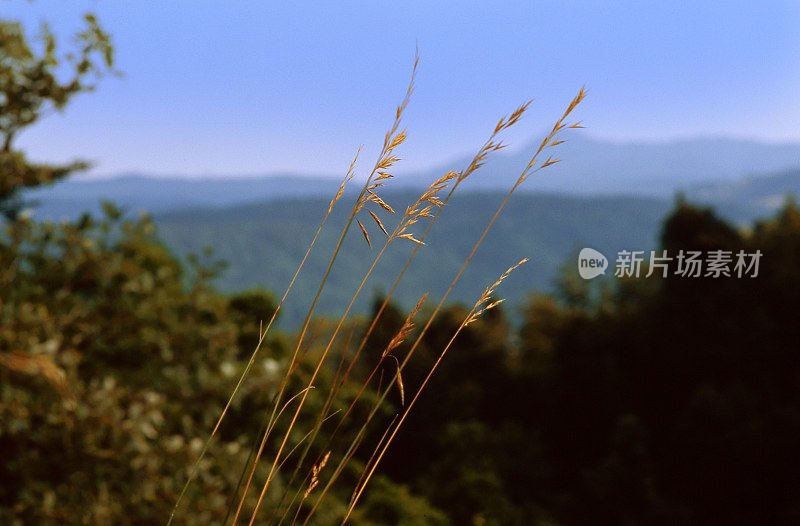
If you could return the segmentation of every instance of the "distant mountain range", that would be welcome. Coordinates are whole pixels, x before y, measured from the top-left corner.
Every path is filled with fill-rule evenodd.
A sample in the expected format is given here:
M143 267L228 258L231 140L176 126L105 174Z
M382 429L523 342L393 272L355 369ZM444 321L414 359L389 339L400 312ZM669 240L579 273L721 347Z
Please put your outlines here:
M240 178L210 177L197 179L181 177L153 177L131 173L116 177L88 180L73 178L27 193L24 198L37 202L34 212L37 216L57 219L74 217L86 211L96 213L101 210L100 201L105 200L111 201L133 213L144 211L154 213L203 207L217 208L258 201L304 195L310 197L332 196L340 183L330 178L308 177L292 175L280 175L251 178Z
M591 138L583 133L566 134L567 141L551 151L553 155L563 161L536 175L536 180L529 181L528 189L533 190L583 195L600 195L669 196L677 190L710 182L727 182L750 176L782 170L800 168L800 143L775 144L724 138L701 138L652 143L617 143ZM492 157L485 167L470 180L467 188L493 189L510 186L538 146L537 141L524 148ZM460 170L469 160L465 157L421 174L411 174L403 180L419 185L450 169Z
M773 213L790 194L800 194L800 145L775 145L720 139L655 144L617 145L578 136L558 148L563 162L535 175L512 200L452 296L452 300L471 303L487 282L523 256L532 260L515 274L514 284L503 291L512 311L531 290L549 291L561 267L585 245L612 256L619 250L649 250L656 247L662 220L673 205L674 195L680 190L690 202L714 206L723 217L742 224ZM98 212L100 199L111 200L133 212L146 210L155 215L161 237L177 255L200 254L207 245L215 249L215 256L231 264L217 284L226 292L262 286L280 294L293 273L339 181L335 179L284 174L259 178L155 178L135 175L91 181L71 179L26 195L41 202L34 212L38 218L72 218L85 211ZM499 155L471 178L448 206L396 297L409 308L425 290L439 296L475 241L477 231L485 224L527 160L528 151ZM334 315L343 309L374 253L365 246L358 229L352 230L320 302L319 312ZM284 313L284 323L293 327L301 318L318 283L352 195L346 195L335 212L306 268ZM400 211L435 177L449 170L463 168L466 158L422 173L399 175L381 196ZM364 313L373 294L388 289L411 247L401 242L387 254L355 310Z
M551 292L562 267L575 270L570 264L580 248L589 246L613 257L619 250L651 250L657 247L663 220L674 205L673 198L613 196L573 196L539 193L523 193L515 196L501 215L450 300L470 303L491 278L524 256L532 260L515 273L514 284L503 291L513 316L528 293L535 291ZM214 257L230 263L216 285L227 292L262 286L279 294L290 280L327 206L328 198L282 197L254 203L218 208L204 207L156 214L160 236L177 255L201 254L206 246L214 248ZM423 291L440 296L503 197L505 192L479 190L455 195L444 211L395 297L408 309ZM800 169L770 176L689 188L684 194L690 202L714 206L723 217L740 224L771 215L785 201L787 193L800 191ZM356 227L350 233L319 304L319 313L334 314L342 310L377 250L369 250ZM322 275L349 206L350 195L335 210L295 288L295 293L284 312L284 323L291 327L299 323ZM410 245L401 241L386 255L354 311L364 314L374 293L388 290L410 251ZM384 199L399 211L419 195L415 190L383 192ZM380 242L381 233L372 228L374 239Z
M521 190L579 195L623 195L667 198L679 190L695 191L704 188L700 195L711 202L726 198L734 188L750 187L758 174L783 171L788 175L768 183L778 194L800 188L791 170L800 169L800 144L774 144L732 139L700 139L655 143L612 143L576 133L568 136L568 141L552 151L564 161L535 175ZM100 199L109 199L133 211L147 210L153 213L198 207L221 207L288 197L329 197L338 185L339 177L307 177L300 174L275 174L261 177L241 178L224 176L199 178L163 177L129 174L124 176L86 181L74 177L48 188L29 192L29 197L41 202L37 213L46 217L72 217L85 210L98 211ZM464 183L464 191L483 191L509 188L537 145L534 141L529 147L495 154L481 170ZM424 187L446 171L463 169L469 159L465 157L428 170L400 174L392 183L393 189Z
M711 184L692 186L687 188L685 194L691 202L706 204L714 207L723 215L737 222L748 222L753 219L772 214L786 202L787 197L795 198L800 197L800 169L782 171L767 175L745 177L733 180Z

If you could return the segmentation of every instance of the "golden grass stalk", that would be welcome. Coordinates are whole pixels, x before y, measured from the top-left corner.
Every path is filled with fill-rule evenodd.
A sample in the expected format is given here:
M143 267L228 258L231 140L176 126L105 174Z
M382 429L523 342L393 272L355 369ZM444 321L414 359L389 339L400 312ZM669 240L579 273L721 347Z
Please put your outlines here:
M414 319L421 309L427 299L428 293L426 292L420 299L416 305L407 316L397 333L387 345L380 358L384 358L388 355L395 349L400 346L405 339L410 335L414 327Z
M368 475L369 469L375 461L376 456L389 435L399 415L394 415L388 426L384 431L366 464L358 480L348 503L348 511L352 505L354 507L359 494L359 489L365 486L364 478Z
M367 271L335 328L326 347L323 351L309 380L309 384L314 382L332 348L337 336L362 290L383 255L393 240L401 238L405 238L420 243L407 232L408 227L414 224L424 217L432 217L429 213L432 205L424 205L445 187L448 181L455 177L455 173L449 173L434 182L415 203L408 207L398 224L386 240L380 251L375 257L371 266ZM252 524L264 495L273 475L275 466L279 463L280 455L303 407L307 395L307 391L301 399L284 437L261 492L251 519ZM378 202L374 197L367 197L366 201ZM378 163L379 166L387 167L387 163ZM363 226L359 223L364 233Z
M386 440L382 438L376 447L372 457L373 461L365 467L366 477L362 473L363 482L357 486L345 516L342 521L342 525L347 521L358 502L364 490L391 443L435 371L454 342L463 329L476 320L485 312L497 306L501 301L490 302L491 298L495 290L511 273L529 260L525 258L505 271L494 283L486 288L450 339L430 369L428 373Z
M371 242L368 234L365 228L362 223L358 220L356 220L357 223L367 243L369 248L371 248Z
M529 101L519 107L507 117L501 118L490 136L467 166L462 172L450 172L430 187L429 191L423 194L417 203L428 203L436 208L435 214L431 215L429 206L422 210L420 217L431 217L427 227L419 240L409 236L417 245L412 251L385 298L362 339L358 349L350 361L350 365L343 378L337 386L337 391L348 378L353 367L388 304L411 263L415 257L420 245L424 245L424 241L437 220L442 209L448 202L461 182L482 166L489 153L499 150L505 146L496 140L497 135L518 122L531 103ZM436 194L444 188L443 184L452 179L456 179L443 201ZM399 234L406 236L405 228L414 223L408 222ZM348 411L343 418L349 414L349 409ZM415 214L419 211L414 209Z
M309 382L310 383L314 381L331 349L335 340L351 309L369 278L388 247L393 240L403 238L419 243L406 229L417 222L423 217L433 217L429 212L433 206L427 203L437 202L436 194L445 188L450 180L454 179L457 174L451 172L434 181L411 206L407 207L403 216L384 244L360 283L340 320L320 358ZM280 452L294 425L305 400L304 396L285 434L284 439ZM372 201L381 204L381 199L373 194L366 197L364 202ZM262 499L270 479L269 475L258 501ZM367 241L369 244L369 238L362 224L358 222ZM386 168L392 164L379 161L378 165ZM278 463L279 453L272 465ZM401 143L394 140L390 145ZM319 430L316 424L314 433ZM385 204L384 208L391 209ZM319 414L324 417L324 412ZM355 208L360 209L362 205Z
M414 257L419 246L424 244L424 241L438 217L443 206L449 201L460 182L480 168L489 154L505 146L495 139L499 133L517 123L532 102L529 101L516 109L510 116L501 118L488 139L462 172L449 172L433 183L414 205L408 208L397 230L390 236L408 239L417 244L406 262L364 336L357 351L351 360L347 371L342 379L335 387L335 395L349 376L355 363L365 344ZM350 413L381 365L379 362L337 425L327 443L326 447ZM429 217L431 220L421 238L416 240L406 229L423 217ZM451 180L455 181L443 202L436 194L443 190ZM395 378L402 393L402 377L401 368L398 363L398 368ZM313 438L306 446L307 452L313 442ZM430 213L433 208L437 209L435 214ZM334 478L338 475L338 468ZM294 472L292 481L297 472ZM401 394L401 400L405 396Z
M414 326L414 320L427 299L428 293L425 293L405 319L401 327L383 351L379 362L370 377L362 386L353 403L348 409L349 412L368 386L375 373L387 356L394 359L399 370L400 364L396 357L389 353L401 345L407 336L412 333ZM280 508L288 494L289 488L301 466L305 455L301 458L281 498ZM338 391L331 388L325 406L319 415L325 415L332 404L334 398ZM398 385L401 401L403 405L405 396L402 376L398 373ZM324 446L323 451L329 447L334 436L344 421L340 420L333 432ZM287 505L284 517L298 497L301 489L301 485L291 502ZM338 371L334 382L334 386L340 386ZM321 421L312 431L316 433L320 427ZM306 445L306 453L314 439ZM331 417L326 417L323 421L327 420ZM377 390L380 391L380 383ZM283 517L279 523L283 522ZM305 479L302 484L306 483Z
M549 157L542 165L538 165L538 159L541 153L547 149L563 142L556 140L557 134L565 128L581 128L580 123L569 125L564 122L585 96L585 91L583 87L572 100L562 115L541 143L489 222L438 304L429 317L427 322L401 364L400 371L404 368L427 332L444 303L461 277L493 225L518 187L536 170L541 169L554 164L553 159ZM322 491L304 524L307 524L322 499L344 466L340 462L328 483ZM395 377L391 379L389 385L380 396L378 406L383 403L388 392L399 376L395 373ZM377 411L377 406L368 416L358 435L363 434L367 426ZM479 153L477 161L472 163L466 171L474 171L484 163ZM498 149L503 147L499 144L486 149Z
M456 178L444 200L440 200L435 194L424 195L421 200L435 206L436 210L419 240L413 239L417 243L405 263L373 319L350 363L350 365L338 387L340 387L348 379L354 365L388 304L411 263L415 257L420 246L421 246L436 222L442 209L448 202L461 182L481 167L490 153L501 149L505 146L497 140L498 134L516 124L521 118L531 103L530 100L519 107L507 117L500 118L492 133L475 155L464 170L460 172L451 172L444 176L448 179ZM348 411L343 418L347 418Z
M320 463L314 466L312 470L312 476L310 485L306 492L306 496L317 486L318 482L318 475L322 469L326 464L330 456L331 451L328 451Z
M308 311L298 338L297 346L294 352L293 362L301 345L320 296L347 233L357 213L367 202L372 201L382 203L372 191L375 187L372 182L376 175L387 180L391 175L386 171L399 159L392 155L393 150L405 140L405 132L397 133L403 112L408 104L413 91L419 59L417 54L415 58L410 82L403 100L397 108L394 121L392 125L385 135L383 146L374 167L370 173L342 230L316 294ZM241 510L254 473L270 431L273 426L269 423L256 456L253 470L248 480L236 511L233 522L236 523ZM264 489L260 495L250 522L252 525L267 487L273 476L277 460L286 444L288 437L287 432L276 456L276 462L272 464ZM274 419L276 410L288 382L288 376L284 376L269 418L271 423ZM298 415L298 410L292 420L292 426ZM306 397L302 398L300 408L304 402Z
M308 439L311 434L310 430L309 432L304 435L292 449L287 454L284 458L282 462L279 466L279 469L283 467L283 465L292 455L297 449L301 445ZM325 419L326 421L340 411L337 411L330 415Z
M266 337L272 327L296 280L304 266L313 248L335 205L342 196L346 186L354 176L354 171L361 149L359 148L350 164L346 173L340 184L338 189L320 223L305 253L273 313L266 327L263 331L261 323L259 329L259 339L245 367L237 381L229 398L201 451L190 470L190 474L181 491L170 515L167 525L171 524L183 498L191 483L195 478L198 472L199 466L235 398L239 392L254 363Z

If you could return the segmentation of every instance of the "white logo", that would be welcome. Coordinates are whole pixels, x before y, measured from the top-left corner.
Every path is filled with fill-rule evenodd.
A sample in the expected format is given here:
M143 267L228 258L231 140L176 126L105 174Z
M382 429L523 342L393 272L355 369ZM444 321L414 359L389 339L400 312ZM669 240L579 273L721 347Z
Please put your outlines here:
M580 252L578 258L578 270L581 277L587 280L595 278L599 275L604 274L608 266L608 260L603 254L596 250L591 248L583 248Z

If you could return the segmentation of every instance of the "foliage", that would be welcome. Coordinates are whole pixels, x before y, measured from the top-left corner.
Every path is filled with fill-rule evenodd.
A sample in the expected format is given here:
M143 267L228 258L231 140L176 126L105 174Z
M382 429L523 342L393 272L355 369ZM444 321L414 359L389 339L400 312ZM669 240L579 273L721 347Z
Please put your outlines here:
M88 168L87 162L78 162L57 166L30 163L23 152L13 149L13 142L20 132L36 122L49 111L63 109L76 94L94 89L93 81L105 70L113 67L113 49L109 36L102 29L93 15L88 14L84 17L85 29L76 35L78 50L62 57L58 55L56 39L45 25L42 30L39 52L30 45L20 23L0 20L0 212L9 219L15 219L25 204L17 197L19 190L50 183L78 170Z
M36 223L24 218L5 226L0 245L0 377L0 446L8 456L0 469L0 520L4 523L158 523L167 518L202 442L222 410L235 377L258 338L259 319L267 319L276 307L270 294L258 289L224 297L208 286L217 265L196 263L187 269L156 240L154 226L148 217L123 221L121 211L107 203L105 217L99 220L86 216L73 223ZM192 524L220 524L226 516L266 406L274 393L287 358L286 335L277 334L266 342L267 355L255 370L239 400L231 409L211 455L201 464L199 476L188 497ZM423 524L426 517L443 520L440 512L402 488L383 479L353 522L368 525L392 508L404 524ZM338 492L321 512L321 520L344 509ZM343 404L356 395L358 384L346 385ZM310 371L304 364L296 384L304 382ZM311 411L321 408L312 400ZM316 331L327 331L323 322ZM332 371L324 371L328 382Z
M160 522L169 512L182 474L199 450L196 442L185 438L201 435L219 410L237 363L238 346L244 334L235 321L246 304L255 308L262 297L263 315L269 315L269 299L255 292L224 299L208 288L201 268L188 277L179 263L153 237L153 226L148 219L120 222L118 211L108 205L106 218L98 222L87 216L75 223L39 224L23 219L7 226L0 247L2 304L0 330L0 370L3 377L0 443L9 456L3 468L1 494L3 522L59 520L101 522ZM216 488L211 497L196 501L199 522L209 522L224 516L227 503L221 488L232 487L237 477L214 466L204 466L204 489ZM217 463L245 461L247 435L234 430L226 435ZM265 367L252 387L257 392L274 384L274 375ZM236 408L238 421L252 417Z
M757 223L750 232L739 232L708 211L680 202L664 224L662 243L669 251L727 249L763 252L758 278L652 278L605 284L605 289L575 302L575 287L566 279L563 297L533 296L517 341L510 335L501 315L495 314L459 337L454 351L384 463L386 475L428 498L457 524L665 524L796 523L800 473L793 456L800 445L800 366L796 355L800 242L800 211L790 202L775 218ZM436 349L460 316L452 310L428 335L425 348ZM414 385L413 370L407 371L407 383Z

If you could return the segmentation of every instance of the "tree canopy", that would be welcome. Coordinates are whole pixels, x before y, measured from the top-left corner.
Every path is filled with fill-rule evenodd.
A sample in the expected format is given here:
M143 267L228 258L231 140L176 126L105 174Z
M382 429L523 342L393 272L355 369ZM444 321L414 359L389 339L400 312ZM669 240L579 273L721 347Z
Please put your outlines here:
M77 48L65 54L60 54L54 34L44 25L36 47L29 41L20 23L0 20L0 212L9 219L15 219L25 204L17 195L22 189L50 183L89 166L83 160L61 165L39 164L29 161L24 153L14 148L14 142L20 133L53 110L62 110L77 94L92 90L98 77L105 72L112 71L114 55L110 37L102 29L93 15L88 14L84 16L85 28L75 36Z

